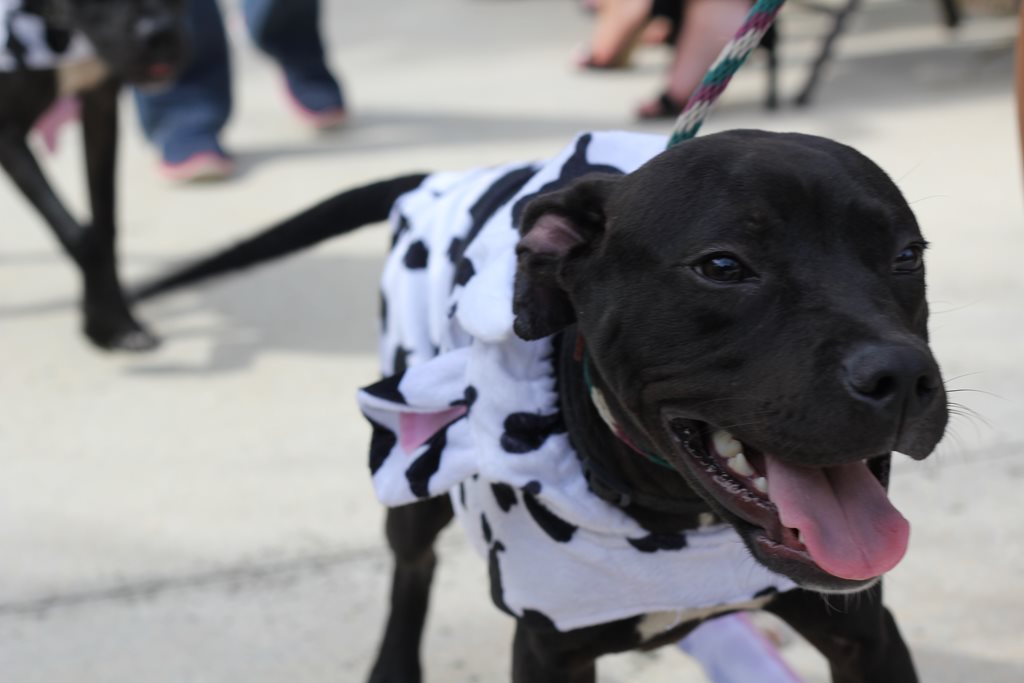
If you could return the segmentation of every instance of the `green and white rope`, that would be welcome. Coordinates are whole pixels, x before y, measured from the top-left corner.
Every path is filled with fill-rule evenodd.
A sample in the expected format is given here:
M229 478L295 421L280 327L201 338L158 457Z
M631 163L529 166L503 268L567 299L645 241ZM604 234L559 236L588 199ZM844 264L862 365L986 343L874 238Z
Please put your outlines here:
M733 76L760 42L773 23L785 0L757 0L733 39L727 44L698 87L688 100L684 110L677 119L671 136L668 143L668 148L695 136L717 100L724 90Z

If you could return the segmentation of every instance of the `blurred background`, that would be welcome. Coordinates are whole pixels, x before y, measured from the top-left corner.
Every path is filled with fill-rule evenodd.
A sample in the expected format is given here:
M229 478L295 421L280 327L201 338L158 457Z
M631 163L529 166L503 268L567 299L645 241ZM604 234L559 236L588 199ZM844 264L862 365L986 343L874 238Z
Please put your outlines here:
M365 463L368 431L354 405L354 389L375 379L376 279L389 240L383 226L365 230L261 270L145 304L136 311L165 341L155 353L137 356L100 354L78 335L75 275L34 212L5 177L0 183L0 680L14 682L359 681L371 664L384 614L390 567ZM1017 5L999 0L958 0L960 26L950 30L938 0L866 0L852 13L807 107L795 106L833 15L794 0L782 11L778 42L780 107L765 109L766 58L760 50L736 77L703 132L743 127L822 134L859 148L894 177L915 210L928 239L933 345L957 403L966 407L932 459L897 462L891 496L914 525L909 556L887 579L887 596L926 682L1024 681L1024 506L1024 303L1022 187L1012 84ZM348 121L337 130L314 132L289 111L279 70L246 37L235 3L224 3L234 69L235 111L221 141L234 157L234 176L219 183L179 184L160 177L158 153L141 136L130 93L124 94L119 182L120 247L124 277L130 285L271 223L346 187L415 170L452 170L554 154L580 130L625 128L667 133L672 119L638 122L636 110L664 90L672 48L641 43L622 70L583 69L575 64L590 42L595 16L574 0L324 0L321 23L331 64L344 83ZM512 622L489 603L484 567L454 528L445 534L426 643L425 670L432 681L499 681L507 676ZM702 673L683 653L667 649L602 659L599 681L703 681ZM67 130L60 153L43 161L60 191L82 216L86 206L79 136ZM810 682L828 681L824 662L795 638L782 653Z

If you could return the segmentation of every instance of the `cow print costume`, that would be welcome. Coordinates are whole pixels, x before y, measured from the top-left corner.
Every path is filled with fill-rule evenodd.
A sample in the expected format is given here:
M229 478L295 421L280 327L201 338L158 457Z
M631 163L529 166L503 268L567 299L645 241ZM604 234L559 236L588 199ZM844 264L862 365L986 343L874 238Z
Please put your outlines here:
M92 47L84 35L53 27L44 20L41 8L42 3L37 0L0 0L0 72L53 69L61 65L84 60L93 56Z
M551 161L431 175L415 190L399 198L393 210L393 246L382 277L383 308L381 362L385 379L359 392L360 407L373 426L370 462L376 494L385 505L398 506L433 496L451 494L455 511L475 547L490 563L492 598L501 609L520 617L541 618L564 631L654 612L680 612L748 602L754 597L794 587L791 581L755 562L731 526L717 525L677 534L651 534L620 509L591 493L560 415L551 339L526 342L513 335L512 302L518 220L526 201L592 171L629 173L665 148L664 137L620 132L586 133Z

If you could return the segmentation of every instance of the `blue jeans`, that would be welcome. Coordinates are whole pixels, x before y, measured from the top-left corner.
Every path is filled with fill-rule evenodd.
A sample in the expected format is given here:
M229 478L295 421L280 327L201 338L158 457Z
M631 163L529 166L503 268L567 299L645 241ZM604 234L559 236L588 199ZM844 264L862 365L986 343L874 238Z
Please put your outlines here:
M169 89L156 94L135 93L141 123L147 138L161 147L165 161L177 164L198 152L211 151L223 153L216 138L228 119L232 109L230 58L223 21L216 0L188 0L186 20L190 57L178 79ZM340 89L325 63L324 51L319 32L319 0L241 0L246 24L257 46L276 60L282 68L289 90L302 106L315 113L344 106Z

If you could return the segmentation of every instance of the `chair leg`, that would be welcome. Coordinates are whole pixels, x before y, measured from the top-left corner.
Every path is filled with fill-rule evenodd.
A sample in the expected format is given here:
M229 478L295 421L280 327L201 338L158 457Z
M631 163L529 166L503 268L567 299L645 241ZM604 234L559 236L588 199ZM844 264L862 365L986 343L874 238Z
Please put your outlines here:
M806 106L810 101L814 90L815 90L826 62L830 59L834 44L843 30L848 17L859 8L862 0L848 0L847 4L835 14L832 29L823 41L821 49L812 67L808 78L803 88L795 101L798 106Z
M778 20L769 28L762 40L761 47L765 49L768 61L767 84L767 90L765 102L766 109L771 110L777 109L779 104L778 85L778 52L779 36L777 28Z
M945 24L948 28L955 28L960 25L961 17L960 10L955 0L939 0L940 8L942 10L943 20Z

